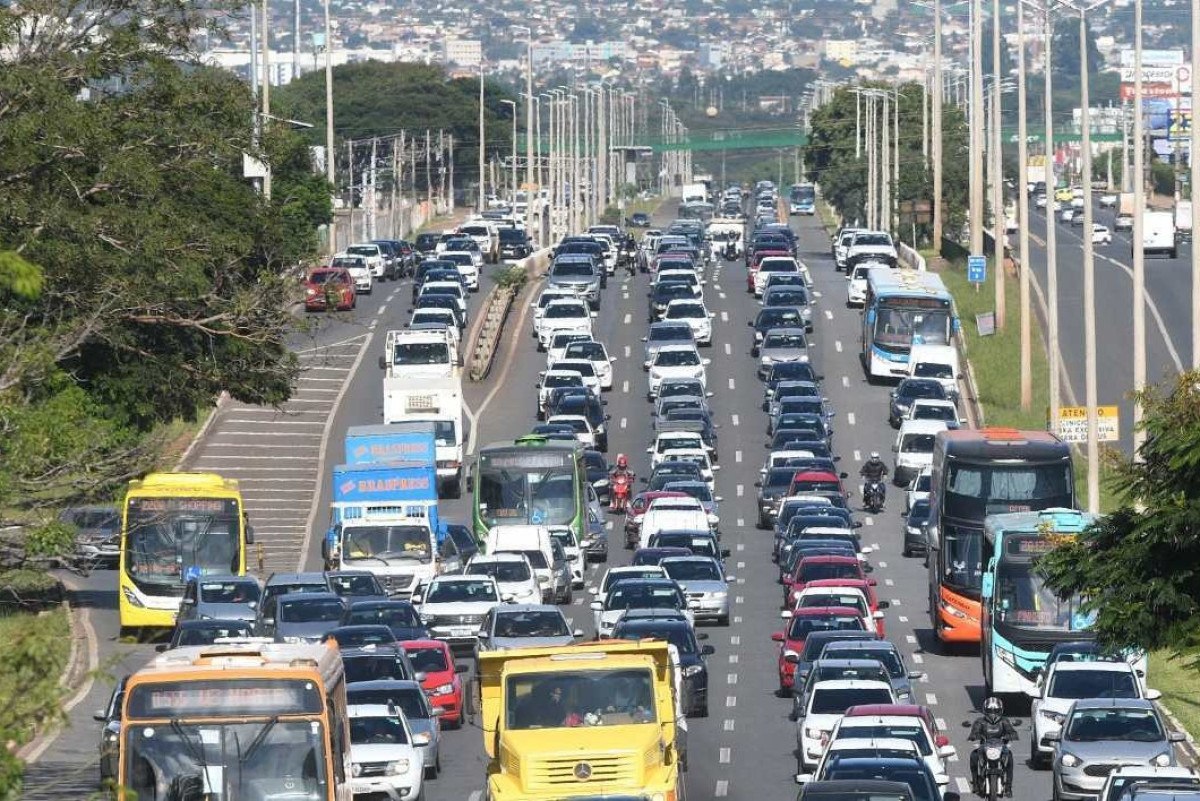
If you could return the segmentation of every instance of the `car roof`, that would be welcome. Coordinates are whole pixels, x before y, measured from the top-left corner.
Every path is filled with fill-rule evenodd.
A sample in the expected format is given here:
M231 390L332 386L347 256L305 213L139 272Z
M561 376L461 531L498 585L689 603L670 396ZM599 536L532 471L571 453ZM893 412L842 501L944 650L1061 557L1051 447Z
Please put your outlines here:
M854 648L860 648L866 650L874 650L894 652L898 652L898 648L891 641L885 640L864 640L861 644L857 643L853 644ZM835 651L839 649L848 649L852 646L848 643L831 643L829 647Z
M815 682L813 686L813 690L822 689L870 689L885 688L890 690L891 686L889 682L879 680L863 679L830 679Z
M304 572L302 573L274 573L267 579L266 586L274 586L286 584L328 584L324 573L318 572Z
M278 597L277 603L282 604L306 603L308 602L334 600L342 602L342 597L331 591L329 592L318 592L290 593Z
M201 619L192 619L184 621L179 621L176 625L181 629L194 629L225 628L237 626L252 628L252 623L248 621L237 619L203 618Z
M508 614L542 612L547 612L556 613L562 615L561 609L557 606L549 604L503 604L496 607L494 611L495 615Z
M909 752L918 753L917 745L911 740L895 737L863 738L848 737L834 740L826 747L831 751L838 750L891 749Z
M1134 672L1133 666L1123 661L1072 661L1062 660L1053 664L1050 669L1059 672L1115 672L1130 673Z
M348 608L351 610L370 609L383 609L395 607L400 607L415 608L411 602L392 598L384 599L364 600L351 602Z
M1075 701L1072 707L1073 710L1096 709L1119 709L1124 708L1155 711L1154 702L1140 698L1124 698L1118 699L1094 698L1092 699L1080 699Z
M941 420L927 420L921 419L913 420L905 419L902 422L899 434L911 433L922 434L935 434L941 431L946 430L947 426L946 422Z

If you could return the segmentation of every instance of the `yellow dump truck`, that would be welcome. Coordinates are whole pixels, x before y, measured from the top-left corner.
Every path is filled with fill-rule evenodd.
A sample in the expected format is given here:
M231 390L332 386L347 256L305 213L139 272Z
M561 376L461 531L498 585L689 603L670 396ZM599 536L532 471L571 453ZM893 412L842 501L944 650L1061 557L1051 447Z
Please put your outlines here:
M683 730L668 644L660 641L605 641L570 646L481 652L478 671L480 710L485 750L488 756L487 801L523 801L618 797L648 801L684 801Z

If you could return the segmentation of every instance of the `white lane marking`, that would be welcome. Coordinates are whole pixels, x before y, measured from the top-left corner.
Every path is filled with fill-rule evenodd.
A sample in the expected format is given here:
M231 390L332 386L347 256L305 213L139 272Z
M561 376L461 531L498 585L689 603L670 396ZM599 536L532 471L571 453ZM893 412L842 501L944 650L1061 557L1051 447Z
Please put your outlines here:
M726 299L726 293L723 292L719 292L719 298L722 299Z
M627 418L624 417L620 418L619 423L621 429L625 429L627 425Z
M723 721L723 731L735 731L735 719L727 719Z
M911 657L911 661L915 664L923 664L923 655L914 653Z
M482 794L482 790L477 790L472 792L469 796L469 801L480 801Z
M730 644L734 646L740 645L741 641L740 635L730 635Z
M856 425L856 415L852 412L848 412L846 416L847 422L850 425Z
M833 314L831 310L826 309L825 311L825 315L827 320L832 320L833 318Z
M727 708L731 708L736 707L737 701L736 696L727 696L725 704Z
M906 623L909 621L908 620L907 616L905 616L901 615L897 617L898 622L902 623Z
M843 347L842 349L842 344L840 340L835 340L835 351L841 354Z
M731 414L731 423L733 426L737 426L740 424L740 420L739 415L735 414Z
M906 642L913 645L917 644L917 640L915 636L910 634L911 635L906 635Z
M722 764L729 764L731 760L731 748L727 747L722 747L719 751L719 762Z
M890 579L885 579L885 586L894 586L894 580Z
M623 322L626 326L627 325L631 324L632 317L630 313L627 313L624 315Z
M376 317L382 317L386 310L386 303L378 308L375 314Z
M728 312L724 310L721 311L721 316L722 322L728 322L729 319Z
M881 568L885 568L887 567L887 563L883 561L880 561L876 564Z
M861 454L859 450L853 450L853 458L855 462L861 462Z
M735 454L735 463L741 463L742 459L742 450L736 450L734 456Z
M738 682L738 674L734 673L727 674L727 684L732 685L736 685Z
M573 604L576 605L582 605L584 599L581 597L576 597L574 598L573 599Z
M738 543L735 549L739 552L744 551L745 547L745 543Z
M813 292L813 296L818 299L822 297L823 297L823 293L820 291L814 290Z
M940 731L945 731L946 727L946 723L944 719L940 718L935 718L935 723Z
M388 295L387 300L390 301L396 297L398 293L398 290L394 290Z
M744 493L744 485L738 484L736 487L736 497L743 497Z
M726 797L728 793L729 783L727 780L718 780L715 785L714 794L715 797Z
M959 792L962 795L966 795L970 790L970 782L964 777L959 776L954 779Z
M628 394L629 390L629 384L628 380L624 380L622 384L622 393Z
M728 387L730 390L734 390L736 385L735 386L735 381L733 378L729 378L728 381Z
M928 706L934 706L938 704L938 699L936 695L932 693L926 693L926 700Z
M734 616L732 620L733 625L738 625L742 623L742 619L743 620L741 616Z
M731 355L732 351L731 344L727 342L724 345L724 351L726 355Z
M850 382L848 376L843 376L842 379L842 384L844 388L849 388L850 384Z
M874 518L869 516L864 517L864 522L866 526L874 526Z
M742 529L745 525L744 519L742 518L738 518L736 522L737 527Z
M630 346L626 345L625 347L624 345L624 357L628 359L631 355L631 350Z
M739 654L735 653L728 654L728 660L730 664L739 664Z
M734 600L736 604L740 604L744 603L744 596L735 596Z
M738 561L736 564L736 568L740 570L740 569L744 569L746 563L743 561Z

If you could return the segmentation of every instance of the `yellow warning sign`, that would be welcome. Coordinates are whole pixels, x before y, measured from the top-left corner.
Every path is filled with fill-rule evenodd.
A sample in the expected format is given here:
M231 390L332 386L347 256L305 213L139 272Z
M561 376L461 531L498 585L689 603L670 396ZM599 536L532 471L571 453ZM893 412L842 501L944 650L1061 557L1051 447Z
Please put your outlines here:
M1059 428L1057 435L1066 442L1087 442L1088 432L1087 407L1059 407ZM1119 439L1119 414L1117 406L1097 406L1097 419L1098 441L1115 441Z

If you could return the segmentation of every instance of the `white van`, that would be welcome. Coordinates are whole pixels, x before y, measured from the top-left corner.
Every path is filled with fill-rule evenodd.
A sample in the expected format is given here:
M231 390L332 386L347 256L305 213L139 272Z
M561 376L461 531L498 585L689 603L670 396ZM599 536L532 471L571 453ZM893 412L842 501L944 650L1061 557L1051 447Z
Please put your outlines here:
M544 603L559 603L571 594L570 573L563 570L563 565L555 563L566 561L561 548L555 548L548 527L532 525L512 525L508 526L494 526L488 532L485 544L485 552L491 554L508 552L524 554L528 559L541 588ZM567 577L564 582L564 571Z
M957 349L949 345L912 345L909 356L909 377L934 379L939 382L949 397L954 398L959 397L958 380L960 374L959 359Z
M656 499L643 516L640 529L639 548L648 547L652 536L661 531L693 531L706 533L712 531L708 516L700 502L691 498L672 498Z
M906 486L924 469L931 468L935 439L938 432L947 430L947 423L939 420L903 420L893 448L895 459L893 479L897 486Z

